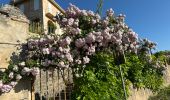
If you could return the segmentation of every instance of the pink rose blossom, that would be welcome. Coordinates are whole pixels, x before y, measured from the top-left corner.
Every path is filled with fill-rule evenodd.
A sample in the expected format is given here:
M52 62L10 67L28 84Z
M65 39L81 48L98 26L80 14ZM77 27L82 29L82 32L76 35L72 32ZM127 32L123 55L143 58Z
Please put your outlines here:
M122 14L119 14L118 19L120 22L124 22L126 16Z
M96 20L100 20L101 18L102 17L98 14L95 15Z
M10 84L13 88L16 86L17 82L12 81Z
M111 40L114 44L116 42L116 38L113 34L111 37Z
M86 64L90 62L90 59L86 56L87 57L83 57L83 63Z
M43 48L42 51L44 55L46 54L50 54L49 48Z
M62 61L60 62L59 62L58 66L64 68L65 67L65 63Z
M29 75L31 71L32 70L26 67L24 67L21 72L24 76L25 74L28 75Z
M105 28L109 23L109 21L107 20L103 20L102 24Z
M85 39L84 38L80 38L75 41L75 46L79 48L83 47L85 44Z
M14 78L14 73L12 72L9 73L9 78L12 79Z
M25 62L21 62L20 64L19 62L19 66L24 67L25 66Z
M66 46L67 44L68 46L71 42L71 38L67 36L65 39Z
M81 64L82 62L82 61L78 59L79 60L75 60L75 61L77 64Z
M88 48L88 55L91 55L95 53L95 46L92 46Z
M73 18L69 18L68 21L68 25L71 26L73 25L74 21L74 19Z
M88 42L90 45L93 41L94 43L96 38L95 35L92 34L94 33L89 33L86 37L85 39L87 44Z
M14 64L13 71L17 72L18 71L18 67L19 66L15 65Z
M81 13L83 16L87 16L88 15L86 10L82 10Z
M63 51L63 53L69 53L70 52L70 48L68 47L69 48L64 48Z
M73 58L71 54L67 53L69 54L66 54L66 58L69 62L73 62Z
M66 17L65 19L64 17L62 20L63 23L66 23L67 21Z
M86 13L90 16L94 16L95 15L93 11L89 11Z
M98 22L94 19L92 19L92 23L93 25L97 23Z
M23 77L19 74L16 75L16 80L19 80Z
M79 19L77 19L75 20L73 25L77 27L79 26Z
M39 68L35 67L31 69L31 74L34 76L38 75L40 72Z
M1 88L1 92L4 93L10 92L10 91L12 88L12 86L8 85L3 85Z
M62 52L63 52L63 48L61 47L59 47L59 51Z
M77 28L73 28L71 31L71 34L76 35L80 34L81 33L81 29Z
M103 36L96 36L96 41L98 42L102 42L103 40Z
M104 32L102 34L105 40L110 41L111 37L111 35L108 30L104 30Z
M3 84L2 80L0 80L0 90L2 88Z
M108 10L107 11L107 16L112 17L113 17L114 13L113 9L112 8Z

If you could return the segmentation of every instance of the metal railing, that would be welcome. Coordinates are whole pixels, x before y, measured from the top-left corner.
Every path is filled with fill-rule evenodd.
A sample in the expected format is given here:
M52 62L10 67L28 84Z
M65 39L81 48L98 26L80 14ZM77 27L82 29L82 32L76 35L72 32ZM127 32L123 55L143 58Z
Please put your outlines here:
M42 26L41 22L36 22L32 21L31 23L30 21L29 27L29 31L32 33L42 33L43 31L43 24Z
M35 92L34 90L35 96L35 100L71 100L71 94L73 86L72 78L71 73L71 71L67 69L68 70L62 70L58 69L52 70L45 70L41 69L40 73L36 78L35 83L34 81L34 86ZM63 79L63 75L62 77L63 74L65 79Z

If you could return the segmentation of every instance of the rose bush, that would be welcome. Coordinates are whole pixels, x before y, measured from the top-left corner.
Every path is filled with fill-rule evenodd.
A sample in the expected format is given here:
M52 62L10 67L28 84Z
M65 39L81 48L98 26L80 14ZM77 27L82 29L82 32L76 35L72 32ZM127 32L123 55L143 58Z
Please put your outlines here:
M22 48L22 54L24 54L24 58L21 59L17 62L10 62L9 68L1 75L0 82L0 92L8 92L16 85L18 81L24 77L35 77L39 73L39 69L59 68L60 69L71 68L73 71L73 78L80 77L84 74L83 72L87 64L92 60L89 59L97 53L107 51L118 53L117 52L126 54L131 53L140 54L141 52L148 55L150 50L156 45L148 40L138 41L138 35L131 29L125 24L125 15L121 14L117 16L115 15L112 9L110 9L106 12L106 16L102 18L99 14L94 13L93 11L81 10L77 7L71 4L70 6L66 11L64 15L55 18L58 22L60 26L64 33L63 35L59 36L55 34L48 34L46 33L42 34L38 37L28 39L27 44L24 44L24 48Z

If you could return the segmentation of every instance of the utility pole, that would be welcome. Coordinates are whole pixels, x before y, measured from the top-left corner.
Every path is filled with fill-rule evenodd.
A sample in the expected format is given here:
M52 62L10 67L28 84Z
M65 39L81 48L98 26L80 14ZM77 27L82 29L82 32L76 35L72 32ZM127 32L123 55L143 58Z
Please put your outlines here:
M97 12L100 16L102 13L102 9L104 0L99 0L98 4L97 5L97 9L96 14Z
M124 78L121 64L127 63L126 62L126 60L125 55L123 50L121 51L115 51L114 54L115 52L114 56L116 60L115 59L115 63L119 68L121 78L123 90L124 92L124 99L127 100L127 98L126 87Z
M118 64L116 64L119 68L120 73L121 77L122 85L124 93L124 96L125 100L127 100L127 96L125 83L122 70L121 65L122 64L126 62L126 60L125 56L124 51L120 52L119 51L115 52L116 54L116 60L117 58L116 63ZM98 4L97 5L97 9L96 14L97 12L100 16L102 13L103 4L104 0L99 0ZM113 75L112 72L111 74Z
M0 6L0 8L3 7L3 2Z

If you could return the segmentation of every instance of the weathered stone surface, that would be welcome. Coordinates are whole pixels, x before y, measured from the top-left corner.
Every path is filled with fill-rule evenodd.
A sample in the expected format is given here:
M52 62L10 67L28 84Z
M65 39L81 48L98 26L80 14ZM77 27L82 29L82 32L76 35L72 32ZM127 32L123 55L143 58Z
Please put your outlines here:
M21 22L12 20L8 18L6 18L0 15L0 67L3 68L7 68L8 64L8 60L9 62L11 55L12 57L12 53L16 51L17 47L15 46L19 46L17 41L20 41L20 43L24 43L28 37L28 23Z
M17 41L21 41L19 42L22 43L26 41L26 38L28 38L28 25L27 21L28 21L24 15L20 12L20 10L14 7L9 5L6 5L1 8L0 9L0 68L7 68L8 64L8 60L9 62L11 55L12 57L12 53L16 51L17 48L16 47L18 43ZM14 17L16 17L16 20L14 20ZM4 14L5 13L7 14Z
M12 19L21 21L25 22L29 22L29 21L26 17L20 10L19 8L9 5L4 5L4 6L0 8L0 13L2 13L6 15L7 16Z
M31 89L30 91L31 87L31 83L30 79L24 79L26 80L21 80L15 87L15 88L8 93L1 94L0 96L0 100L31 100Z
M23 19L27 17L25 17L16 9L10 6L5 6L2 8L0 8L0 69L6 70L4 69L8 67L8 61L12 58L10 58L13 54L13 53L17 51L17 46L21 46L20 45L17 41L20 41L20 43L24 43L28 37L28 23L24 21L27 21ZM21 80L15 87L13 90L8 93L0 94L0 100L30 100L31 98L31 90L30 92L31 87L31 83L30 79L24 79L26 80ZM2 11L7 13L7 15L3 13L1 13ZM13 18L15 15L16 19L14 20ZM16 59L15 57L12 59Z
M131 94L129 98L127 99L130 100L148 100L149 97L153 95L152 91L148 89L139 89L139 90L131 88ZM165 87L169 85L170 85L170 65L167 65L164 75L164 85Z

